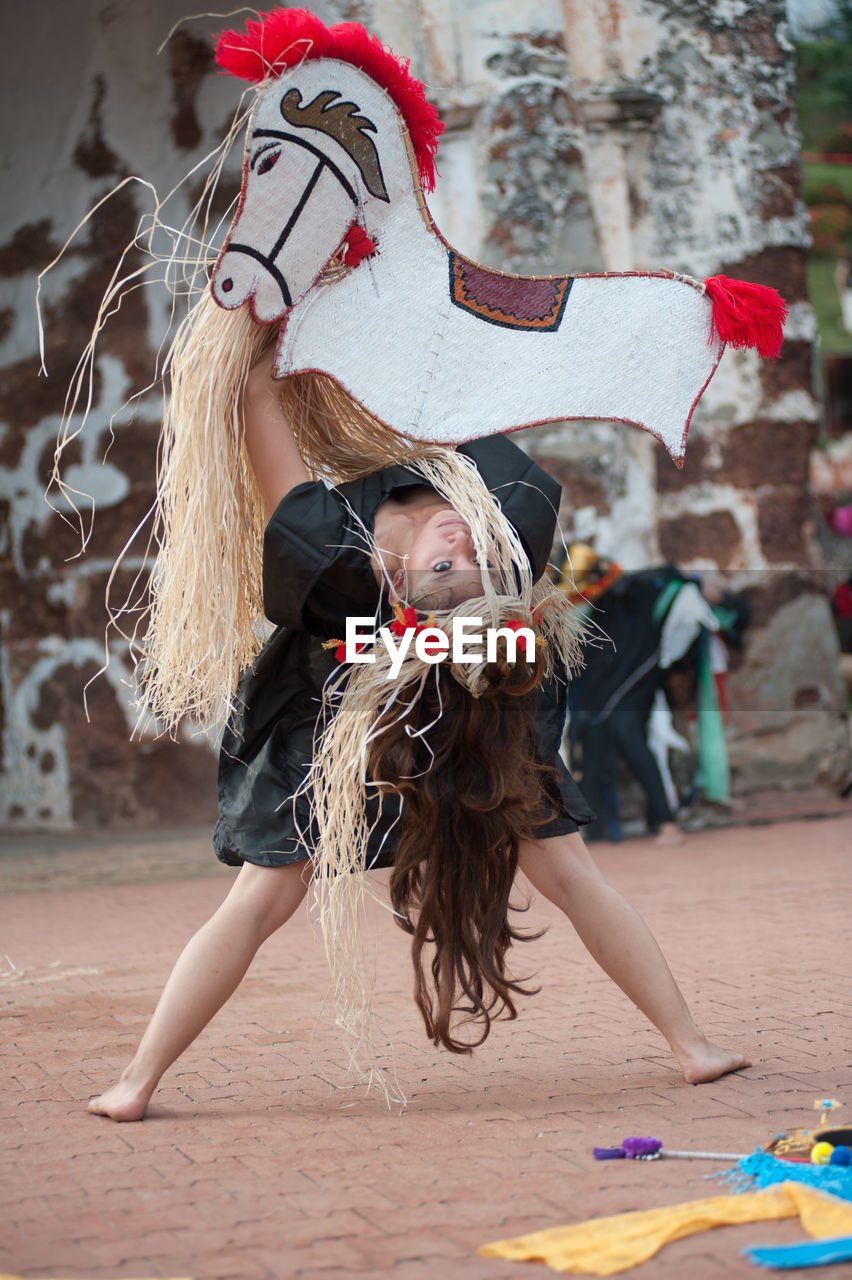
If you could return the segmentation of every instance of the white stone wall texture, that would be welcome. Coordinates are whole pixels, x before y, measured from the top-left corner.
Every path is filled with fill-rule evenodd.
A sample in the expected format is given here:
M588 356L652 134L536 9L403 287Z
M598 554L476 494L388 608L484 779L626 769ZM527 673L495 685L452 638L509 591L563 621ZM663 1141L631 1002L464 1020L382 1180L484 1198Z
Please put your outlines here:
M524 442L564 483L564 537L590 539L630 569L672 558L684 566L725 573L748 590L754 616L739 674L734 672L731 738L736 788L839 783L848 771L848 737L825 596L809 531L808 461L821 417L810 376L813 322L805 291L806 214L800 200L792 50L779 0L324 0L314 7L325 20L360 19L413 64L448 124L439 154L440 186L429 202L439 227L458 250L493 267L530 274L665 267L701 278L719 271L776 286L792 305L784 353L774 365L730 350L695 416L686 467L678 473L651 437L612 423L563 423L525 433ZM135 290L103 331L96 358L92 417L71 450L68 480L95 499L97 512L84 556L77 530L43 500L65 391L120 252L154 197L141 181L124 184L77 233L42 287L47 377L40 376L34 300L37 279L91 208L125 178L139 176L164 195L217 144L237 105L239 85L214 73L209 36L226 22L199 18L177 25L174 0L81 0L62 6L39 1L48 35L33 45L34 6L18 7L6 18L10 59L0 86L6 122L0 265L0 820L11 826L164 825L208 820L214 800L214 756L198 740L131 739L133 687L126 645L115 635L106 643L104 595L110 567L150 508L160 401L156 388L113 417L131 393L151 384L166 320L165 291ZM817 632L822 638L820 679L795 660L770 662L765 654ZM121 573L146 572L145 543L137 538ZM239 179L235 154L225 184L223 207ZM195 191L175 201L176 219Z

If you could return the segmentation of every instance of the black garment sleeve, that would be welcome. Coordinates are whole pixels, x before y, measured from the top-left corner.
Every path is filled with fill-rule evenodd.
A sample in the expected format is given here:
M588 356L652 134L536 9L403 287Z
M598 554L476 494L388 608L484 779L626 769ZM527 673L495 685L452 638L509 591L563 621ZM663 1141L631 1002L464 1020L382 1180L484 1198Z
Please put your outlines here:
M334 557L344 535L344 510L335 492L321 482L307 481L293 488L281 501L273 514L265 531L263 557L263 592L265 613L272 622L294 628L303 627L303 608L315 585Z
M561 486L506 436L494 435L467 443L459 447L458 452L471 458L487 486L498 500L506 516L518 533L531 564L535 581L545 573L554 538L561 491Z

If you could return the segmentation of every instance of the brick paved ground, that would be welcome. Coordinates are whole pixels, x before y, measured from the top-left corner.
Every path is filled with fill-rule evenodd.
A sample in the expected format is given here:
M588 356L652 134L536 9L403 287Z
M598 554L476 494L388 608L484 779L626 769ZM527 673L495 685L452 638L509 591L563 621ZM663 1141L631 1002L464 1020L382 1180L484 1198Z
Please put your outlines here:
M181 943L221 899L229 876L93 885L90 877L139 880L147 866L193 872L207 839L184 836L59 852L30 840L0 859L0 883L13 890L35 881L54 892L17 892L4 898L0 947L3 1069L0 1270L27 1277L193 1277L197 1280L338 1280L353 1274L409 1280L517 1280L551 1272L476 1257L477 1244L554 1225L714 1194L705 1162L594 1163L590 1148L636 1133L658 1135L671 1147L749 1151L775 1133L813 1120L813 1098L830 1094L845 1100L852 1120L852 1017L849 1010L849 874L852 810L843 815L692 835L679 850L660 852L642 840L601 847L600 864L649 918L703 1025L723 1042L746 1047L756 1062L750 1071L698 1089L681 1084L658 1036L600 974L553 909L537 900L527 920L551 929L517 954L520 967L540 972L544 989L470 1061L435 1051L424 1041L408 991L407 940L382 911L375 914L382 1011L397 1048L397 1067L410 1101L401 1115L347 1087L338 1046L323 1010L327 982L319 946L304 912L267 946L237 997L167 1077L145 1124L117 1126L85 1114L86 1099L110 1081L128 1057ZM738 1256L742 1246L802 1239L798 1223L782 1222L719 1230L676 1243L633 1275L710 1280L761 1274ZM840 1280L841 1266L822 1268L820 1280Z

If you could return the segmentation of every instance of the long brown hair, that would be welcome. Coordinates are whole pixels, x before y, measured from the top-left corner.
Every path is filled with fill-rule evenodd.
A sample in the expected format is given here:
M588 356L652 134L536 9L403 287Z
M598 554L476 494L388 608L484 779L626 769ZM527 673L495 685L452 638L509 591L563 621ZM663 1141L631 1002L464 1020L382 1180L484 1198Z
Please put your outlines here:
M469 1053L487 1038L493 1020L516 1018L515 997L536 992L506 974L506 955L513 942L539 935L518 931L509 921L509 900L518 864L519 844L542 818L543 776L551 771L536 762L533 720L533 691L543 677L543 659L537 651L535 661L507 664L503 658L485 668L484 692L475 698L439 667L420 691L404 699L372 744L369 767L374 781L403 796L403 823L390 881L390 895L398 925L412 936L415 999L430 1038L455 1053Z

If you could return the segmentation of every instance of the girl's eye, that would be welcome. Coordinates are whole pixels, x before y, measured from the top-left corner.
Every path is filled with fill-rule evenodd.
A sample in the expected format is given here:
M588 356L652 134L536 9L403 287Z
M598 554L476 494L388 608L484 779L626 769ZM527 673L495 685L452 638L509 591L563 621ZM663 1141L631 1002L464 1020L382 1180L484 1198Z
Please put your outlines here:
M256 172L259 174L264 174L271 170L277 162L281 153L279 149L274 149L262 154L256 166Z
M436 563L433 567L433 572L440 573L444 573L450 570L453 562L445 560Z

